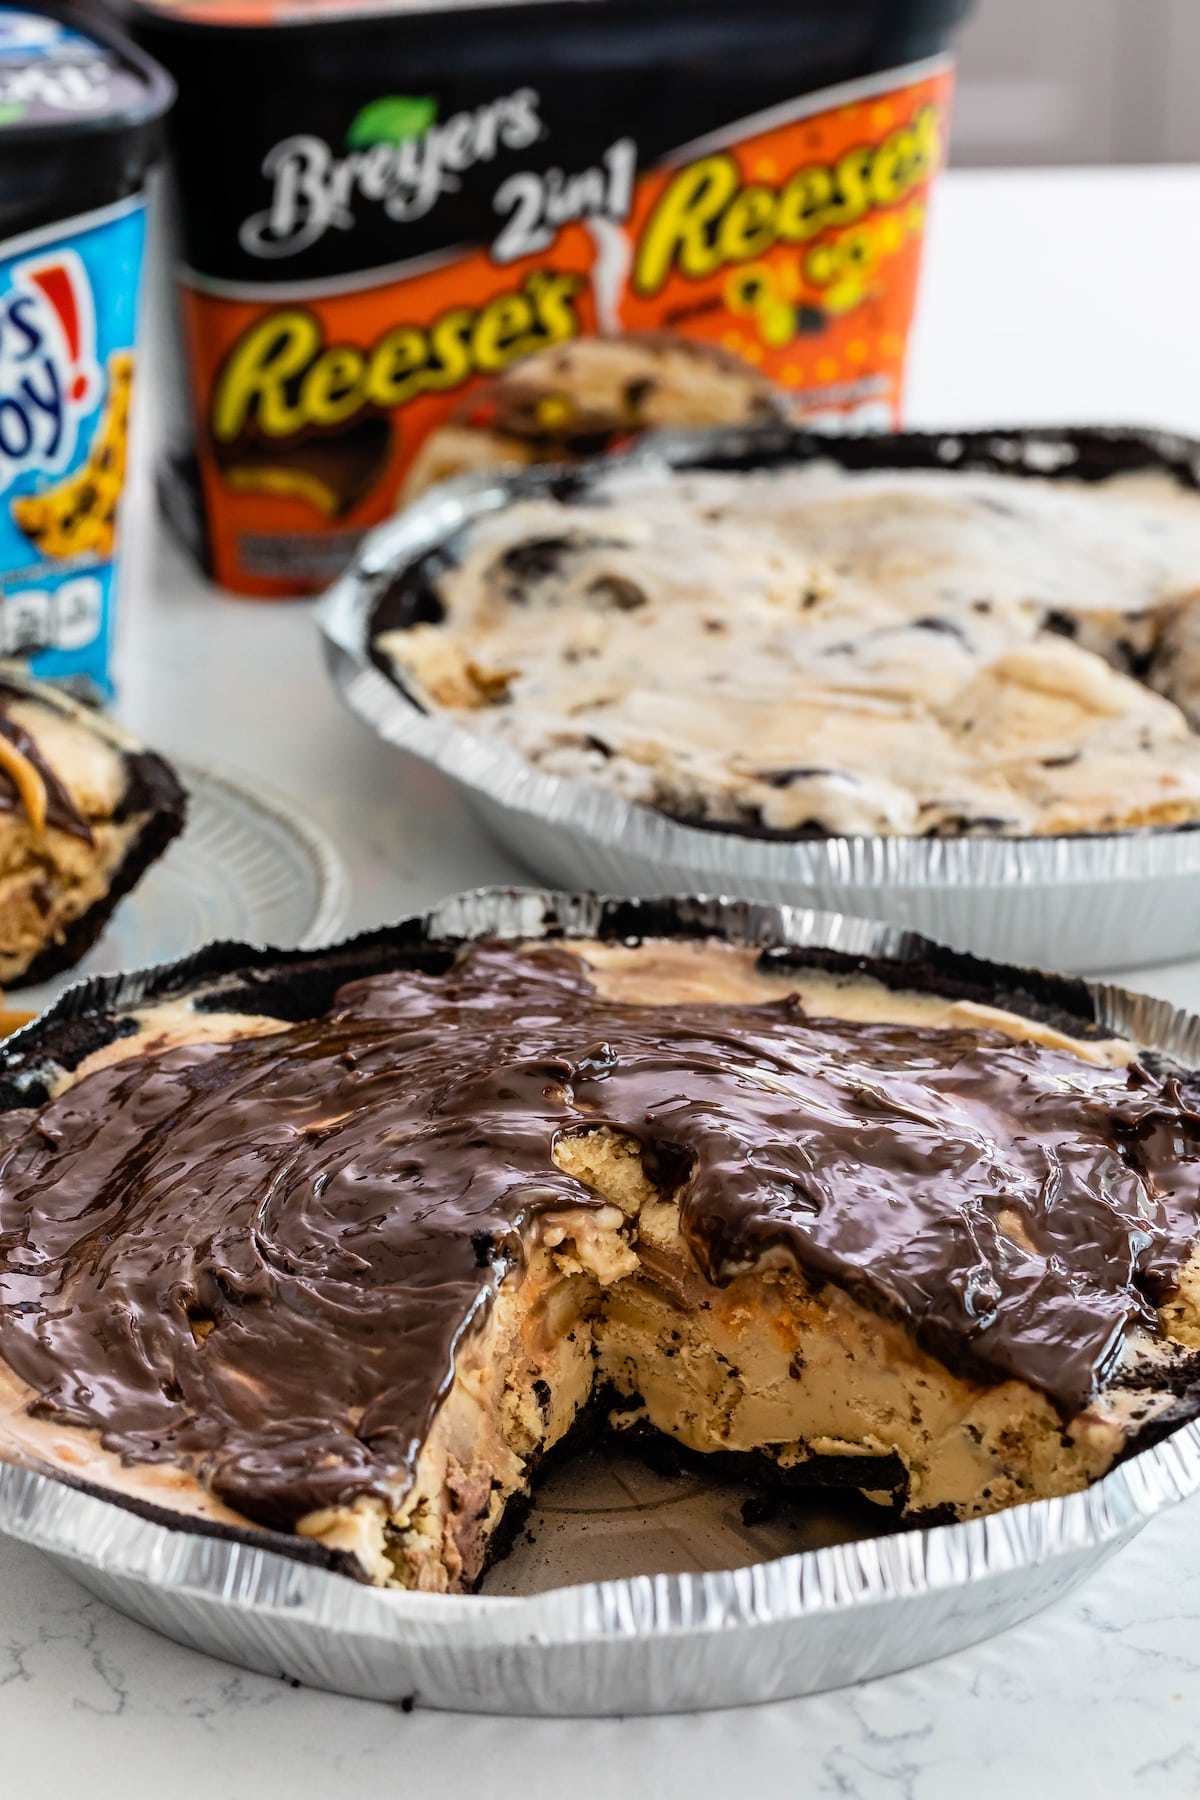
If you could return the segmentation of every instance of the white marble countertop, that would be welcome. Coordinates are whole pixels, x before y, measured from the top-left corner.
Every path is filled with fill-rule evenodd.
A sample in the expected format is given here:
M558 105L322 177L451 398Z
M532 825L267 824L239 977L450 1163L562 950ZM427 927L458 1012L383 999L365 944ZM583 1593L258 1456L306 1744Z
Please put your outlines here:
M400 1711L288 1687L189 1653L118 1617L26 1549L0 1542L0 1792L122 1800L197 1789L235 1800L261 1795L378 1797L417 1792L426 1800L483 1790L493 1799L715 1794L733 1788L870 1800L985 1800L1012 1793L1163 1796L1200 1795L1200 1500L1163 1518L1076 1595L986 1646L865 1687L771 1707L685 1718L523 1722ZM914 425L1049 421L1146 422L1200 433L1200 338L1194 322L1200 279L1200 170L951 175L936 202L908 408ZM162 747L247 768L302 804L340 845L354 879L351 925L377 924L465 885L522 878L520 868L486 839L443 779L398 757L340 709L325 678L306 606L231 601L205 586L161 532L140 467L126 521L129 568L119 713ZM1128 981L1183 1003L1200 1004L1200 964L1131 972Z

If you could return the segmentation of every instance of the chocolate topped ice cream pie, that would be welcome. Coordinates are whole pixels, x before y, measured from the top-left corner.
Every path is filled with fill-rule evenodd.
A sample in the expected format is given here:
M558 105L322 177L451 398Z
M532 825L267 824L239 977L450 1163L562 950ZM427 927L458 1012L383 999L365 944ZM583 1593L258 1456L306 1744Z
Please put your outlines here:
M6 987L38 982L74 965L94 943L115 906L183 827L186 801L184 791L168 764L111 722L53 690L15 677L0 676L0 984Z
M157 997L129 1006L74 1003L0 1053L0 1454L194 1529L240 1532L377 1583L449 1592L473 1588L505 1537L547 1452L581 1429L664 1436L697 1458L774 1483L829 1483L860 1492L911 1521L972 1518L1016 1502L1075 1491L1200 1407L1200 1114L1194 1077L1095 1026L1080 984L1011 985L989 966L933 952L914 964L653 934L654 909L624 906L600 939L440 943L404 926L331 952L252 956L228 947L160 979Z
M755 835L1031 836L1179 826L1200 820L1200 494L1161 474L1126 474L1102 483L956 468L845 467L818 454L815 460L735 468L669 468L639 460L533 488L479 517L379 593L372 624L374 658L416 702L513 751L540 771L584 781L692 824Z

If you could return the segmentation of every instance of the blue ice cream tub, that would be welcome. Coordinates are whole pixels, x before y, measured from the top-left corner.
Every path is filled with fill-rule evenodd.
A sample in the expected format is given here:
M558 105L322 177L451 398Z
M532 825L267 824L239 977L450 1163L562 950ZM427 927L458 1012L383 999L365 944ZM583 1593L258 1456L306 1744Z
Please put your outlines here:
M159 151L162 121L175 93L167 75L138 49L94 17L38 4L0 8L0 656L95 700L112 692L110 661L118 583L120 505L125 482L138 324L138 294L145 239L145 178Z

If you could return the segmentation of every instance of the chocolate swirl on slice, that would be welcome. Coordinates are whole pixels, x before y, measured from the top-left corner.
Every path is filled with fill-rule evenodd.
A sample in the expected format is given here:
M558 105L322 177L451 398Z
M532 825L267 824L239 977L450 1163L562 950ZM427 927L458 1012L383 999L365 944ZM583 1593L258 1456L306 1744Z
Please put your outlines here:
M75 803L65 785L43 756L35 739L19 722L3 709L3 697L0 693L0 734L33 769L45 791L45 823L73 835L90 844L93 840L92 829L87 819ZM26 809L17 782L7 768L0 767L0 810L8 812Z
M872 1308L905 1322L918 1342L951 1368L986 1382L1015 1377L1045 1391L1070 1418L1108 1379L1132 1329L1150 1330L1198 1231L1200 1120L1178 1080L1094 1066L1063 1052L985 1032L807 1018L798 1003L631 1005L599 997L578 958L563 950L490 945L465 950L447 975L389 972L342 986L327 1014L265 1035L144 1053L91 1072L46 1105L0 1116L0 1354L37 1393L39 1414L99 1430L105 1445L136 1461L185 1459L220 1498L263 1525L290 1527L310 1511L394 1486L413 1461L452 1375L456 1344L522 1257L522 1231L538 1213L601 1202L553 1159L560 1138L606 1126L640 1143L647 1176L678 1197L683 1238L702 1273L718 1284L782 1247L809 1276L841 1284Z

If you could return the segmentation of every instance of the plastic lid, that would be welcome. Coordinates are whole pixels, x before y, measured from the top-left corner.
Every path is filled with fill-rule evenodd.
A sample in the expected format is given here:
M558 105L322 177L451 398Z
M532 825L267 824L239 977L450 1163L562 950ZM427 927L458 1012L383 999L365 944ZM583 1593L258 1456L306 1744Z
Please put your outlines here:
M174 90L169 78L145 55L119 35L47 6L0 6L0 141L45 133L59 138L72 130L101 131L128 127L159 117L171 104Z
M524 11L554 4L555 0L119 0L126 9L146 23L206 27L214 30L240 27L319 26L340 22L374 22L395 17L423 20L462 13ZM664 11L729 11L729 0L640 0L640 6L649 25ZM938 22L944 30L958 20L970 0L933 0L934 14L945 13ZM873 9L883 13L883 22L903 22L909 13L922 10L920 0L891 0L895 21L889 19L889 8L871 0ZM814 16L823 15L835 21L850 0L821 0L814 7ZM556 0L577 12L604 11L606 0ZM774 0L776 6L803 10L803 0ZM639 0L626 0L627 5L639 5Z
M342 20L375 20L398 15L419 16L548 3L548 0L129 0L134 12L148 18L223 28L251 26L325 24Z

